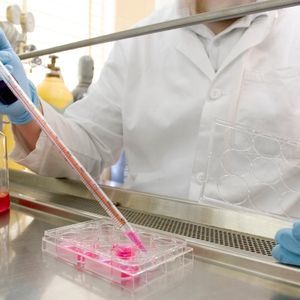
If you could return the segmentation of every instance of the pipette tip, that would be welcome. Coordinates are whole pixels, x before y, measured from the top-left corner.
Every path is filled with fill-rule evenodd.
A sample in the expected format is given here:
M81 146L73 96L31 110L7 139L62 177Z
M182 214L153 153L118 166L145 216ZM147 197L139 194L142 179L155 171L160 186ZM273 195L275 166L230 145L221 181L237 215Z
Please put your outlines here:
M128 231L124 234L141 250L141 251L146 252L147 252L147 251L141 240L138 235L135 231Z

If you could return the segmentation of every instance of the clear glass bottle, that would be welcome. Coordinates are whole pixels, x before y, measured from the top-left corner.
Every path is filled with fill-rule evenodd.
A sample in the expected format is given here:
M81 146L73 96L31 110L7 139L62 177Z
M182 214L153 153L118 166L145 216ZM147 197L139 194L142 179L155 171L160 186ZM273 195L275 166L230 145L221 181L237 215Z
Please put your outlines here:
M7 150L6 137L0 130L0 213L2 213L8 210L9 210L10 206L9 185L8 164L7 157Z

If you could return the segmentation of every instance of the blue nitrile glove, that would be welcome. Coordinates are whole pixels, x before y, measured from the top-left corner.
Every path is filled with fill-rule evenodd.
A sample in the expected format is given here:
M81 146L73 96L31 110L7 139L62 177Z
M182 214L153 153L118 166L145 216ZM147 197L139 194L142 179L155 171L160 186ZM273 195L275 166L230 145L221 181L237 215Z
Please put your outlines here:
M293 265L300 266L300 220L294 223L293 229L283 229L279 231L276 235L275 239L278 244L274 248L272 252L273 257L283 264Z
M1 29L0 32L0 60L14 77L24 91L29 97L36 106L40 103L35 89L33 85L27 78L24 69L20 60L12 48L5 35ZM14 124L25 124L31 121L32 119L31 115L27 112L25 108L21 102L16 100L15 96L13 95L5 84L0 77L0 114L6 114L10 120Z

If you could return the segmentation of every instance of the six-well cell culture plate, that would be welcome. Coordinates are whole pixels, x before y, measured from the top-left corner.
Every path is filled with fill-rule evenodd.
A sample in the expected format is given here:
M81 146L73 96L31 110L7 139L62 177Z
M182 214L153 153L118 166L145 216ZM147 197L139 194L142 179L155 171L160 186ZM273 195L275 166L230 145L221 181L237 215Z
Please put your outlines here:
M121 231L116 229L113 224L109 219L103 217L96 221L91 221L50 230L46 231L43 238L42 250L47 253L55 257L68 263L85 272L91 273L128 289L133 290L149 284L153 280L160 278L177 269L180 271L181 268L193 263L193 252L192 248L188 247L186 241L168 234L163 234L152 231L148 229L136 230L147 249L146 253L139 250L125 237Z

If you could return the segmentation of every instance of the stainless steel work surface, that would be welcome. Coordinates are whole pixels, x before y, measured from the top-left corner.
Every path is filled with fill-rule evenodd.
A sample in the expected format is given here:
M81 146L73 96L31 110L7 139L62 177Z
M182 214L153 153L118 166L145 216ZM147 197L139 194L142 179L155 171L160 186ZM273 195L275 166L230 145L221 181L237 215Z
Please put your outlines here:
M300 289L292 286L265 279L243 272L203 261L197 257L192 271L185 270L185 275L177 280L176 274L145 291L141 294L134 295L102 280L82 273L63 263L43 256L41 250L41 242L44 231L48 229L69 224L70 221L50 215L14 205L9 214L0 216L1 236L1 268L0 299L7 299L101 299L213 299L300 299Z
M12 197L12 208L9 214L0 216L0 272L0 299L210 299L281 299L285 300L300 299L300 269L281 265L275 262L271 256L271 250L274 244L273 236L280 227L291 226L290 222L269 217L198 205L183 201L118 189L108 186L103 188L129 221L139 226L144 226L157 230L161 230L185 237L194 250L196 258L192 269L188 268L176 273L172 273L145 288L133 294L105 281L83 273L68 265L42 254L41 241L45 230L100 217L103 213L96 202L80 183L67 180L61 180L16 172L10 172L10 190Z

